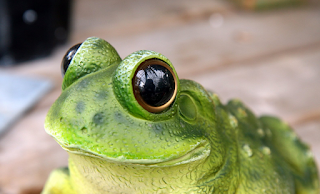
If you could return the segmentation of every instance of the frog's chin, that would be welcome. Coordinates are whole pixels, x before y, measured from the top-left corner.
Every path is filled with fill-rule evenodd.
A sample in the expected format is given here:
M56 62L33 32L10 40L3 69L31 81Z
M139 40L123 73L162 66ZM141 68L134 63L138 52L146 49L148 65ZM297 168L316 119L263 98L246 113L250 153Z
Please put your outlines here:
M210 144L207 142L203 142L198 145L189 151L187 153L180 156L173 157L164 159L129 159L124 156L114 157L110 157L103 155L99 155L99 154L84 150L79 148L71 147L64 146L63 144L59 143L63 149L64 149L70 153L75 154L83 155L85 156L98 158L105 161L136 165L155 166L169 166L178 165L200 161L205 159L209 156L210 152Z

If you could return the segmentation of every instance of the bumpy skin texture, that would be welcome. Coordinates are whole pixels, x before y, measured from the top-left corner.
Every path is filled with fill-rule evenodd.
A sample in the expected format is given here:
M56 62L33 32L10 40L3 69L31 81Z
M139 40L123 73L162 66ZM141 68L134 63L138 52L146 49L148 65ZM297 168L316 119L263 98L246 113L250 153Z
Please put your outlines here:
M121 60L118 54L110 44L98 38L88 38L78 50L65 75L62 94L52 106L45 121L45 130L70 154L69 167L53 171L42 193L46 194L65 193L69 194L76 193L195 193L276 193L319 194L319 183L317 169L312 155L308 147L300 140L286 123L274 117L266 116L258 118L238 100L233 100L225 105L221 104L217 95L206 91L201 85L189 80L177 80L178 91L172 106L159 113L151 113L141 107L133 95L132 81L135 71L142 62L148 59L160 59L167 63L177 77L175 70L170 61L161 54L151 51L138 51Z

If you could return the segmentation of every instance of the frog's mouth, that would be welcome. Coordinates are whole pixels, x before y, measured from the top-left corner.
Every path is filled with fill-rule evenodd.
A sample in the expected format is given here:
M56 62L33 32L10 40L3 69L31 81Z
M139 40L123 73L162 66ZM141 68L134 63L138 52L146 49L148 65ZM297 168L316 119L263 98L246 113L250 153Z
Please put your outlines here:
M207 142L201 142L192 149L190 150L186 153L179 156L175 156L165 159L129 159L124 156L115 157L110 157L102 155L79 148L68 146L63 145L61 142L57 141L63 149L64 149L70 153L84 155L91 157L95 157L104 160L112 162L122 163L126 163L139 165L154 166L170 166L184 164L202 160L206 159L209 156L210 152L210 144Z

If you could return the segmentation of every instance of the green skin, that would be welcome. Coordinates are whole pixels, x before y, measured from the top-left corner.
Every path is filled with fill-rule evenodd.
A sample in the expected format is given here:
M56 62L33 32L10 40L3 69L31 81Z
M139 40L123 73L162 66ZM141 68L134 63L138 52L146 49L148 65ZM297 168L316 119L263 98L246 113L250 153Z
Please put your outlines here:
M188 80L179 80L171 62L161 54L148 50L134 52L122 60L114 48L104 40L92 37L87 39L81 46L72 60L64 77L62 88L63 92L51 108L46 118L45 129L69 154L69 166L52 172L42 194L103 193L214 193L298 193L319 193L319 183L317 170L313 156L308 147L302 143L290 127L284 122L275 117L265 116L257 118L249 109L238 100L231 100L225 105L221 103L217 95L207 91L198 83ZM143 61L154 58L160 59L169 65L177 78L178 91L174 101L167 109L159 113L150 113L137 103L132 87L132 81L135 71Z

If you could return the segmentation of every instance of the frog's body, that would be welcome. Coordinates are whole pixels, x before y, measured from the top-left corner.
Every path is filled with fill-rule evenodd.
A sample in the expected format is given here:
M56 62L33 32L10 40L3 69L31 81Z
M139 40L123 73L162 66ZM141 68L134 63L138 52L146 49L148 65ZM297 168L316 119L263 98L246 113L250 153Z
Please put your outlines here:
M99 38L89 38L81 46L73 58L65 75L63 85L63 93L50 109L45 124L46 131L55 138L60 145L69 152L69 167L53 171L44 189L43 194L67 193L168 193L276 193L319 194L319 183L316 165L308 147L300 141L289 126L277 118L266 116L258 118L238 100L233 100L225 105L221 104L217 95L209 92L193 81L178 79L175 71L169 60L162 55L151 51L138 51L128 56L122 61L111 45ZM135 72L146 61L156 59L164 63L174 77L175 85L171 100L163 110L150 108L137 100L139 98L133 89Z

